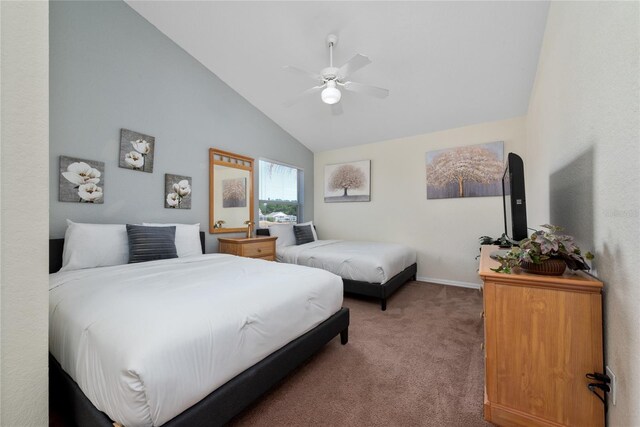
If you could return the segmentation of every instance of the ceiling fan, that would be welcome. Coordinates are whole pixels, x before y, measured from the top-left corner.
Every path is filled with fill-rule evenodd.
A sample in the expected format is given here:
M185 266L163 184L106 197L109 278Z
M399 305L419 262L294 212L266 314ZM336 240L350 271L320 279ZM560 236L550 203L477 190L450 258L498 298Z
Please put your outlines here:
M297 74L301 74L309 77L318 82L318 85L306 90L297 96L285 102L285 106L292 106L308 95L321 91L321 100L325 103L331 105L333 110L334 114L341 114L342 110L338 103L342 96L340 88L352 92L365 94L380 98L386 98L389 94L389 90L377 87L354 82L347 80L350 74L358 70L371 63L371 60L366 56L357 54L346 63L339 68L333 66L333 47L338 43L338 37L331 33L327 38L327 44L329 48L329 67L323 68L319 74L311 72L292 66L286 66L283 68Z

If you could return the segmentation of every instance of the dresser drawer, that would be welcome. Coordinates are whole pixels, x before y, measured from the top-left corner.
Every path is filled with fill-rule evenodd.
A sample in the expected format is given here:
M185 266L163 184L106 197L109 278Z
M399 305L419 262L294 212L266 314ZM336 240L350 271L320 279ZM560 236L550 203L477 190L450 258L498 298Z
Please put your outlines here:
M265 257L274 255L274 242L270 241L265 242L257 242L247 243L242 245L242 256L249 257Z

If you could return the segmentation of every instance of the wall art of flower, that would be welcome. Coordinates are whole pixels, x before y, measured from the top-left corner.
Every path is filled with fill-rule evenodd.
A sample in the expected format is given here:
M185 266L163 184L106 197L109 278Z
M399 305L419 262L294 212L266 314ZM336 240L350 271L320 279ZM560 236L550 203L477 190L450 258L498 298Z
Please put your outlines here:
M120 140L119 167L139 171L152 173L153 169L155 146L155 137L125 129L121 129Z
M502 195L501 179L504 167L503 160L503 141L445 149L426 153L426 171L427 199L455 198L468 197L495 196Z
M169 174L165 174L165 197L164 204L165 208L184 209L191 209L192 178L185 176Z
M223 208L243 207L247 206L246 184L247 178L234 178L232 179L228 179L222 180L222 192Z
M98 204L104 203L104 163L97 161L80 159L64 156L60 156L59 163L59 200L63 202L89 203Z

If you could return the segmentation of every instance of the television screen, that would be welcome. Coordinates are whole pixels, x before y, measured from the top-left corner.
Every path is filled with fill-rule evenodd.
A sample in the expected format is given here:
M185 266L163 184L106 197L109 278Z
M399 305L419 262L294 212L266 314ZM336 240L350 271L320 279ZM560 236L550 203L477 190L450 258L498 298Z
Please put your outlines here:
M509 153L507 159L505 170L502 181L503 199L505 234L512 242L516 243L527 237L526 202L525 193L523 160L517 154Z

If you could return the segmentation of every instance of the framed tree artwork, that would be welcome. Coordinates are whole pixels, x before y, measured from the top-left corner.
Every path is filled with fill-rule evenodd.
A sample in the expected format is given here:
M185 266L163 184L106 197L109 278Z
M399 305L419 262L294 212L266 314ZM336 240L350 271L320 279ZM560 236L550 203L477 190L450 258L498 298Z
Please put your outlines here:
M231 179L226 179L222 180L222 193L223 208L247 207L247 191L246 178L233 178Z
M324 200L326 203L347 202L366 202L370 201L371 192L370 181L370 160L359 161L329 165L325 165L324 176Z
M427 199L457 198L470 197L497 196L502 195L501 180L504 167L503 141L476 145L459 147L427 152L426 157L426 177Z

